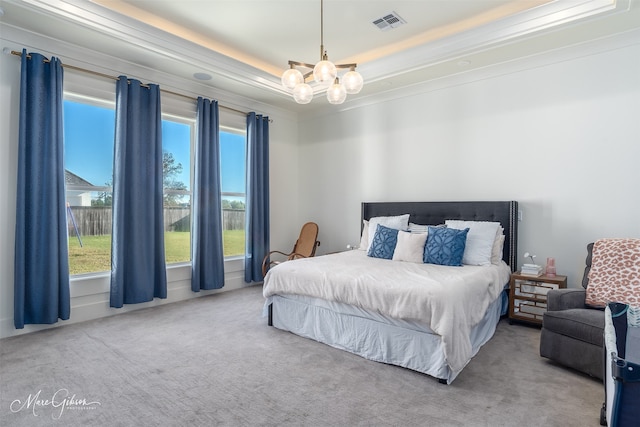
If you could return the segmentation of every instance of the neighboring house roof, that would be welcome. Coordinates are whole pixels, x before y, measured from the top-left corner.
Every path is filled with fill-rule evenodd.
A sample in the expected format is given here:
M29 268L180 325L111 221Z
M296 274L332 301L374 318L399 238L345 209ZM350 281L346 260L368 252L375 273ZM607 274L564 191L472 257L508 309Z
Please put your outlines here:
M93 186L94 185L84 179L73 173L68 170L65 169L65 184L70 185L72 185Z

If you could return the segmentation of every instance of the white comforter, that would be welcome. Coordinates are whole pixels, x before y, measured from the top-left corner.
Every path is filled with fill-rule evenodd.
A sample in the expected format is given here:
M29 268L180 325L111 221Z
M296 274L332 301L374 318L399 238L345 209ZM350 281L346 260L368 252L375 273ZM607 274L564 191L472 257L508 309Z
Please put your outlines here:
M452 371L458 372L468 363L472 355L472 348L469 336L472 327L482 319L490 303L496 299L509 279L510 269L506 264L479 267L473 266L451 267L386 260L368 257L364 251L355 250L340 253L285 262L269 270L265 278L263 292L264 296L293 294L314 297L353 305L399 319L419 321L428 326L443 339L445 357Z

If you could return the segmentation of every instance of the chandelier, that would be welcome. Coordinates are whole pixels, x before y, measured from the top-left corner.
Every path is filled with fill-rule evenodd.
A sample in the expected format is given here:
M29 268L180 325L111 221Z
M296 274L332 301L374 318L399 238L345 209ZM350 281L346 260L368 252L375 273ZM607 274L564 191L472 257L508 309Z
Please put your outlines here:
M341 104L345 101L347 94L358 94L363 86L363 78L356 70L357 64L334 64L328 60L328 56L323 43L323 0L321 0L321 15L320 22L321 30L320 53L320 61L315 65L297 61L288 61L290 68L285 71L281 78L282 86L291 91L295 101L300 104L307 104L313 99L313 88L305 81L312 75L315 82L322 88L326 87L327 99L332 104ZM350 69L340 79L338 75L338 69ZM304 68L304 74L297 68Z

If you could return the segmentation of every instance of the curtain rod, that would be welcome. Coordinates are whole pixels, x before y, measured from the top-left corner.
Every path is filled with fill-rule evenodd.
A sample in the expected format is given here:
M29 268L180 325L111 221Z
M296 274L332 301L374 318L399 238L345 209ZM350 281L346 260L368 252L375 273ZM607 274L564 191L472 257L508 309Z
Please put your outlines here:
M83 68L76 66L62 63L62 67L90 74L117 81L119 78L114 76ZM194 101L198 100L192 96L187 95L172 91L161 88L160 87L160 91L169 94L189 99ZM221 108L238 113L245 115L249 113L219 104L219 108ZM22 57L22 52L11 50L11 54ZM141 83L141 86L148 88L150 87L146 84ZM50 62L50 60L45 58L43 62ZM31 59L31 55L27 54L27 58Z

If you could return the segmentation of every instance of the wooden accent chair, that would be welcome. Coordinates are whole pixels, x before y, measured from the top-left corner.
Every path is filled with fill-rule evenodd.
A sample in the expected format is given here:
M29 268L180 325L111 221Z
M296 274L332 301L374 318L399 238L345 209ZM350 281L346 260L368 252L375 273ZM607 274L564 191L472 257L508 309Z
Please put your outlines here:
M299 258L314 257L317 246L320 246L320 241L317 240L319 229L318 225L313 222L306 222L301 229L300 234L291 252L287 253L275 250L268 253L265 257L262 264L262 270L263 276L266 274L269 268L282 262ZM286 258L280 261L271 259L272 254L277 254Z

